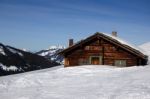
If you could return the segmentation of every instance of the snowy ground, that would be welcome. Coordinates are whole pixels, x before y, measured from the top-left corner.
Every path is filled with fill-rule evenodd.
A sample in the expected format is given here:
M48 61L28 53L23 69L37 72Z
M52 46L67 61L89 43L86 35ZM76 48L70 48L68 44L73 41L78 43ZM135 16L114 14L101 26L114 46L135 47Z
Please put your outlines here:
M141 67L143 66L138 67L134 66L134 67L119 68L107 66L84 66L76 67L62 68L62 66L58 67L56 67L49 69L42 70L36 71L20 74L13 75L2 77L0 77L0 99L150 99L150 66Z

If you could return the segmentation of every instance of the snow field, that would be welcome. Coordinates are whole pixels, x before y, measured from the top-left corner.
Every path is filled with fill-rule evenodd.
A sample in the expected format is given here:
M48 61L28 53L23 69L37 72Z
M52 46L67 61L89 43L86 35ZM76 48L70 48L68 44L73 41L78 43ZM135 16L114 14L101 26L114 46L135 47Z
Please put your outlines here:
M84 66L74 67L62 68L62 67L55 69L51 68L49 69L41 70L34 72L26 73L18 75L14 75L3 77L0 78L0 96L4 99L58 99L150 99L150 66L140 67L135 67L137 66L132 67L120 68L108 66L104 66L100 65L98 66Z

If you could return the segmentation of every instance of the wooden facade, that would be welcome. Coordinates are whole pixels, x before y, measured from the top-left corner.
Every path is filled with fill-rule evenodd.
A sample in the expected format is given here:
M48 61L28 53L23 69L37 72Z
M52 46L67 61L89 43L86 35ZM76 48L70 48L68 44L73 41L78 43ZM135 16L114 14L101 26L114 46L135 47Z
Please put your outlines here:
M70 66L87 65L104 65L121 66L127 66L142 65L146 65L147 63L147 56L142 53L139 51L127 45L125 45L114 39L102 33L95 33L95 34L91 36L86 39L79 42L69 47L61 52L59 53L64 56L64 66L66 67Z

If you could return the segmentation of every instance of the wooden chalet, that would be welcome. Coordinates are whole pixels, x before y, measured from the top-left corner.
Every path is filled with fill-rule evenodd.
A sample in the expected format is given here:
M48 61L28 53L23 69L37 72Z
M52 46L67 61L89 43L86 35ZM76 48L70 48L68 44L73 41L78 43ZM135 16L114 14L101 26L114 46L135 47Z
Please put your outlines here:
M70 66L87 65L103 65L122 66L129 66L142 65L146 65L148 57L142 53L139 49L125 42L117 37L117 32L112 32L112 35L101 33L98 32L93 35L81 41L74 44L73 43L73 39L70 39L69 42L69 47L63 50L63 51L59 53L64 56L64 66L66 67Z

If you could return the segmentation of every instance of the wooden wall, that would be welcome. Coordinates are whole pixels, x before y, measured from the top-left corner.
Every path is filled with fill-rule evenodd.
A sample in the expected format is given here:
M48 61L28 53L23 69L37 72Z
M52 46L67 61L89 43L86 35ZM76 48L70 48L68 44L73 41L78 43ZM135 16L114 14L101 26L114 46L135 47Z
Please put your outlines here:
M131 53L123 49L118 46L111 43L110 42L103 39L94 39L89 42L83 44L79 46L75 49L65 54L65 66L73 66L80 65L80 61L85 61L85 64L90 64L89 61L90 57L93 56L102 56L102 63L100 64L105 65L114 65L115 60L126 60L126 64L127 66L140 65L139 60L141 59Z

